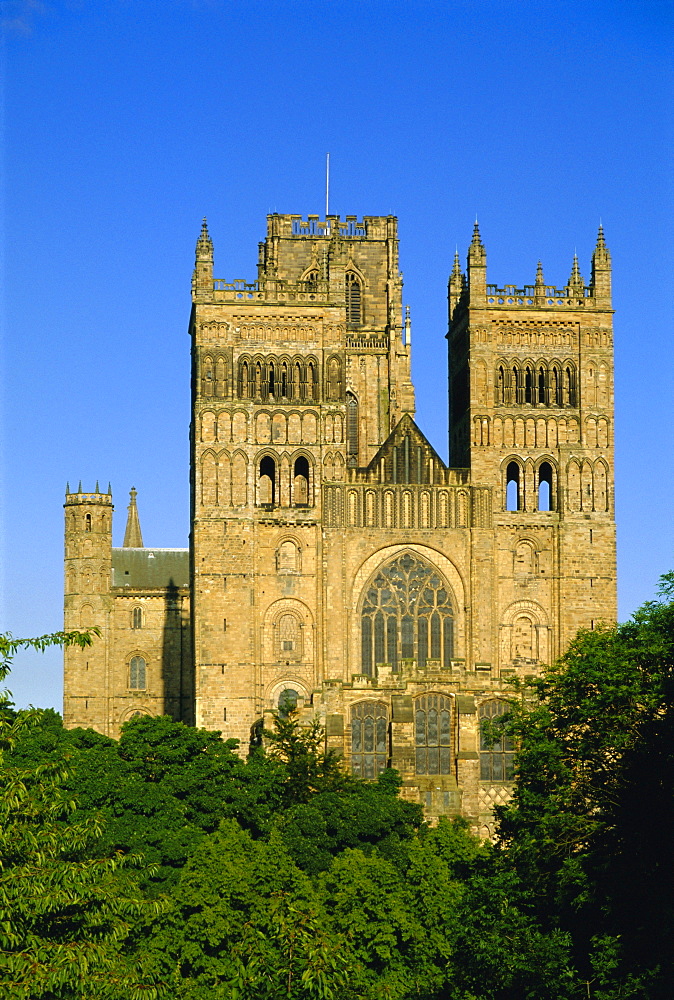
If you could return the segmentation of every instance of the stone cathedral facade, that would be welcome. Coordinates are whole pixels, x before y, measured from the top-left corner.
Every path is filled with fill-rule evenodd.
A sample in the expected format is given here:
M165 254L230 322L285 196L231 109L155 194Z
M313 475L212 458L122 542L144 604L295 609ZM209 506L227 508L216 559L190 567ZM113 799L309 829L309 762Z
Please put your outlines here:
M423 803L429 817L460 812L488 833L492 807L508 794L512 752L506 741L489 745L480 735L480 721L505 711L511 676L528 676L560 654L578 629L616 618L611 261L601 228L593 254L591 278L586 285L575 258L566 286L546 285L540 263L533 285L498 287L488 284L486 254L476 223L464 273L456 256L448 285L449 466L414 423L409 310L403 311L396 218L271 215L259 251L257 280L227 282L213 277L213 246L205 222L198 240L192 286L191 548L187 550L144 548L133 490L124 545L113 549L111 492L66 492L65 628L99 625L103 636L89 650L66 650L64 721L113 734L134 713L165 713L240 740L243 748L272 712L296 707L302 718L321 718L327 740L354 773L370 779L390 765L402 772L405 796Z

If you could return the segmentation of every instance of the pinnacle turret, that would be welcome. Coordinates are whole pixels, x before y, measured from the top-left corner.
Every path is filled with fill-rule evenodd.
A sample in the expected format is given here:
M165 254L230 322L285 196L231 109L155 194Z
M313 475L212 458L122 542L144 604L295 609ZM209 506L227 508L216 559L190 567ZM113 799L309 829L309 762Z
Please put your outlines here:
M609 307L611 303L611 254L605 243L603 227L600 222L596 246L592 257L591 288L596 303L602 303Z
M545 285L543 272L542 263L540 259L537 264L536 276L535 281L535 285L539 287Z
M571 274L568 283L568 287L574 290L580 291L581 295L584 288L584 279L583 279L579 269L579 264L576 252L574 254Z
M197 260L210 260L212 263L213 255L213 243L208 230L207 219L204 217L200 234L196 246L196 256Z
M123 546L126 548L143 548L143 543L136 501L137 492L133 486L130 492L130 502L128 506L128 514Z

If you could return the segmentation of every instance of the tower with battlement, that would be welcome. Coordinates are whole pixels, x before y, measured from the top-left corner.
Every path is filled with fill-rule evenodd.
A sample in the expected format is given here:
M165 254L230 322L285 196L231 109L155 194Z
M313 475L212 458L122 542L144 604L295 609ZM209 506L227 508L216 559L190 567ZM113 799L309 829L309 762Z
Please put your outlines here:
M484 738L483 722L506 711L511 678L530 676L562 652L577 629L615 618L611 260L600 229L587 286L575 257L568 282L561 289L545 283L540 263L533 285L496 287L487 283L486 252L476 224L464 274L457 256L449 280L449 369L450 463L445 463L414 421L409 307L404 310L395 217L269 215L255 281L214 278L214 247L205 221L197 242L192 288L191 549L163 550L144 548L133 489L123 548L111 548L111 494L66 494L66 627L96 624L103 636L89 651L66 651L66 721L114 733L135 712L164 712L239 740L242 753L275 713L297 708L302 719L320 718L327 740L352 772L369 780L390 765L400 770L405 797L423 803L428 817L461 813L488 835L494 805L507 800L512 772L512 746Z

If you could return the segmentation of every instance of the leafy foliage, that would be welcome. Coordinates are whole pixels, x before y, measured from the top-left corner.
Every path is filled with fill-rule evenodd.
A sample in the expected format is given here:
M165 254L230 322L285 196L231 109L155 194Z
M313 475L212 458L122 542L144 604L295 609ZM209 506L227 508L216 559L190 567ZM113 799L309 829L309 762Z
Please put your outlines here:
M7 754L27 731L38 728L43 718L37 710L17 715L11 711L7 692L0 698L0 899L0 992L14 998L87 998L158 997L159 992L122 949L132 921L149 908L137 894L132 871L133 859L103 856L97 851L101 826L95 817L73 822L75 805L65 790L66 772L60 763L45 762L27 769L10 765ZM92 640L91 634L75 632L22 641L0 636L0 677L6 677L15 650L24 647L43 649L52 644L87 646Z

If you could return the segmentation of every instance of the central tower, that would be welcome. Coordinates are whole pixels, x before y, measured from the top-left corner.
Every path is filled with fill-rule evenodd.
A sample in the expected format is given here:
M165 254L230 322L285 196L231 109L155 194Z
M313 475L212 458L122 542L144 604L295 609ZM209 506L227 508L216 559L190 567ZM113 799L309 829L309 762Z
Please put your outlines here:
M347 469L367 466L404 414L414 414L414 397L410 374L409 323L404 330L396 218L327 216L269 215L266 240L259 245L258 280L225 282L213 278L213 246L205 221L197 245L192 290L192 412L191 437L192 577L197 726L222 729L223 735L244 738L267 705L300 698L322 684L324 655L322 627L330 592L323 587L321 498L323 482L344 482Z

